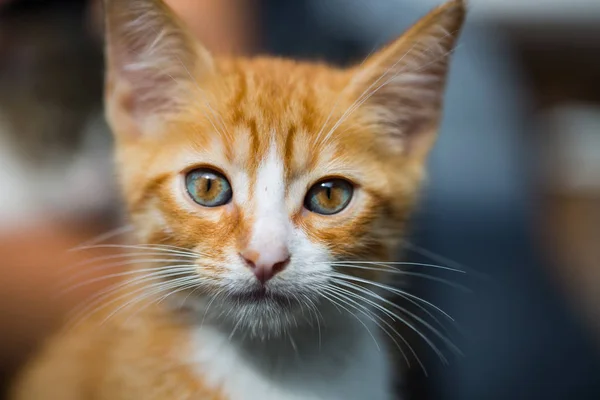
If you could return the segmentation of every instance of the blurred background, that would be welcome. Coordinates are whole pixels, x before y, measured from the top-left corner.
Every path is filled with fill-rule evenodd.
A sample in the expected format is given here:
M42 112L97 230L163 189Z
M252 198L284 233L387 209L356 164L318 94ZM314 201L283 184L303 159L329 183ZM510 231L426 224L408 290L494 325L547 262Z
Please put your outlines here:
M470 15L452 66L440 139L431 159L431 176L407 251L412 260L465 266L467 293L446 288L428 280L415 281L413 290L453 314L462 333L455 338L465 355L451 358L446 366L422 347L429 376L412 368L404 385L414 399L600 399L600 0L471 0ZM7 382L16 369L56 325L65 312L102 287L102 281L57 299L53 288L65 275L65 267L103 253L101 249L83 254L66 250L123 225L111 163L111 139L102 115L102 30L100 2L92 0L0 0L0 366L1 382ZM342 65L360 61L371 51L400 33L439 0L167 0L208 47L216 53L272 54L330 61Z

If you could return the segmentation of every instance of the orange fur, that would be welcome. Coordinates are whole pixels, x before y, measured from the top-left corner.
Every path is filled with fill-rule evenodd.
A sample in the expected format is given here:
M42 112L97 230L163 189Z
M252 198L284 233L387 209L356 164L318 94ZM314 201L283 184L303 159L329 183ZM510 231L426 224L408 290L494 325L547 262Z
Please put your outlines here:
M293 226L306 235L309 241L325 248L333 259L389 261L394 256L424 175L424 159L434 140L440 113L449 52L454 46L464 15L464 3L455 0L439 7L395 41L357 67L341 69L325 65L270 58L213 59L187 32L160 0L108 0L107 4L108 38L107 114L117 140L116 159L123 192L139 243L167 244L203 253L204 263L198 274L219 281L231 254L242 253L249 245L257 217L252 211L257 206L252 194L216 209L199 207L182 193L182 176L191 169L208 165L230 178L237 173L247 176L246 188L238 192L255 193L261 163L273 148L283 164L286 208ZM114 302L108 308L86 319L77 328L57 336L31 364L16 389L13 399L225 399L222 388L209 385L189 367L190 323L166 306L149 302L142 312L129 319L129 313L117 313L104 324L99 324L134 294ZM304 192L323 177L341 177L355 184L355 196L346 210L328 217L307 211L293 193ZM378 271L356 269L342 272L378 281L384 279ZM352 112L345 114L364 93L374 94ZM163 42L146 39L155 34ZM121 68L129 62L134 68Z

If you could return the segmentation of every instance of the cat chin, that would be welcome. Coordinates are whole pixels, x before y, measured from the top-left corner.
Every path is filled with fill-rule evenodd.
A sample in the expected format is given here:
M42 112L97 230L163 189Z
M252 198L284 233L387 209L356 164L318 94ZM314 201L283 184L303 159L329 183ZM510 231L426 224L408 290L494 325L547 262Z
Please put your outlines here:
M285 337L296 332L317 332L324 327L336 323L340 318L339 311L326 302L322 302L316 299L311 303L298 301L298 297L271 294L264 297L255 293L242 293L238 295L225 296L215 299L196 298L186 304L187 313L199 328L209 325L222 331L232 338L268 340Z

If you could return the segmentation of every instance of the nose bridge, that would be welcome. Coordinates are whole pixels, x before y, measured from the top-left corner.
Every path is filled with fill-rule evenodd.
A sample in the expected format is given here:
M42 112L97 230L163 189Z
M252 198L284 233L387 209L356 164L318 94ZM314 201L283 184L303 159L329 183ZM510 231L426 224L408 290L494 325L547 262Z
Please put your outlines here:
M254 190L254 224L250 238L249 247L259 253L266 252L280 252L287 249L291 230L291 222L286 207L283 162L278 155L274 144L270 149L258 168Z
M257 218L253 228L249 245L254 251L265 250L277 250L281 248L287 248L290 228L289 226L290 222L286 215L281 213L274 213L271 215L265 215Z

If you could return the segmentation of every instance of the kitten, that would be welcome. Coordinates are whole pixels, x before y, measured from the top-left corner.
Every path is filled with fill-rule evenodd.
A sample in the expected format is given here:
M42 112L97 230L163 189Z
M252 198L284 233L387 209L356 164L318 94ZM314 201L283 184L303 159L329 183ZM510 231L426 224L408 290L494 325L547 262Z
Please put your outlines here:
M387 291L386 276L418 194L427 154L436 136L449 60L465 15L464 2L455 0L437 8L401 36L360 65L348 69L272 58L215 58L190 36L175 15L159 0L106 0L107 69L106 94L107 117L115 136L117 165L124 196L139 245L133 248L143 257L118 293L99 297L106 303L88 309L79 324L53 339L25 372L14 393L13 399L265 399L393 399L393 372L384 343L375 308L391 308L380 295Z

